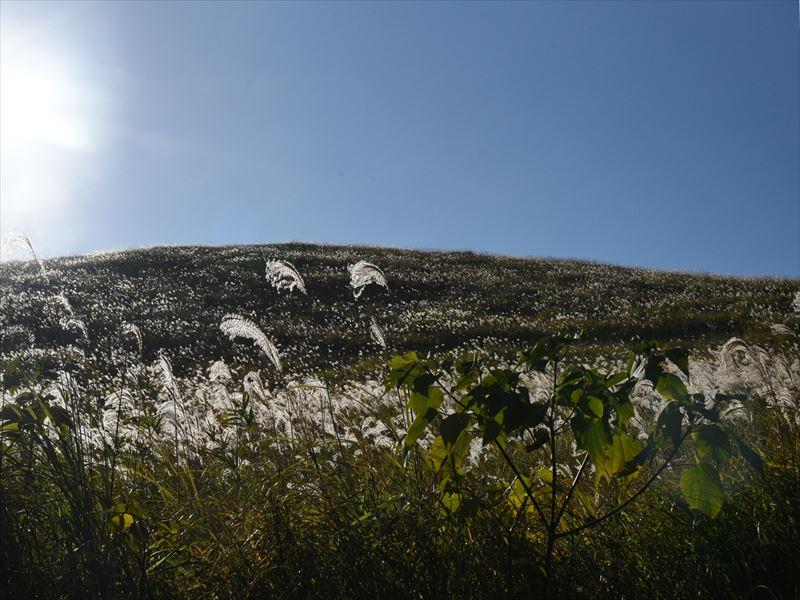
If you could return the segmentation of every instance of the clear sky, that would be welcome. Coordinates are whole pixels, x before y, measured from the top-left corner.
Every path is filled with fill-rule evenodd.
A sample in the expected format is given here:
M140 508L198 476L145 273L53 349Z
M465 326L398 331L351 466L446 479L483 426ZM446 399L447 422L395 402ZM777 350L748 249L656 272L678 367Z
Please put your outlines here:
M232 244L298 240L483 251L524 256L576 257L638 266L724 273L800 276L800 92L797 2L386 3L20 3L3 1L0 10L0 230L26 232L44 256L159 244Z

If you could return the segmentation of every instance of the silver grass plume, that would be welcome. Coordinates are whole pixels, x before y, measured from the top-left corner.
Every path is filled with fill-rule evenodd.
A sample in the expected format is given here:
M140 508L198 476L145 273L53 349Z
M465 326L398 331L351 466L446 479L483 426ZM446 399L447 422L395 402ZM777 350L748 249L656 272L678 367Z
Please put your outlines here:
M771 324L770 327L771 332L775 335L779 335L790 336L794 337L796 335L790 328L783 324L775 323L777 324Z
M118 392L114 392L107 396L105 400L105 408L102 415L102 425L106 432L111 432L116 430L120 419L125 415L129 415L135 411L135 406L133 397L131 393L128 389L124 388Z
M2 253L8 253L13 252L14 248L21 248L28 251L39 267L42 274L46 281L49 283L49 279L48 274L43 264L36 253L29 238L24 234L17 232L9 232L4 238L2 246Z
M295 267L287 261L281 260L271 260L266 262L266 277L269 283L279 291L286 289L290 292L295 289L307 295L307 291L302 277Z
M66 313L70 316L74 316L74 311L72 305L64 294L61 293L54 296L53 299L54 303L61 307L65 313Z
M243 389L247 394L259 397L262 401L266 399L266 394L260 375L255 371L251 371L243 378Z
M162 388L173 401L178 402L181 400L180 392L175 378L172 369L170 361L163 353L159 353L159 356L157 360L157 367Z
M224 384L232 381L232 375L228 366L223 360L218 360L212 364L209 370L209 380L212 382L216 382Z
M132 323L124 323L122 327L123 335L128 335L134 338L139 352L141 354L143 347L142 337L141 332L138 326Z
M373 264L363 260L347 267L351 278L350 283L353 289L355 298L359 298L368 284L375 284L381 286L388 290L388 285L386 281L385 275L380 268Z
M74 330L79 333L84 341L88 342L89 340L87 331L84 322L80 319L72 317L64 317L59 320L60 326L66 331Z
M228 314L224 316L220 326L221 331L228 336L230 340L240 337L248 339L256 344L270 360L278 371L282 373L282 367L278 350L275 346L258 327L255 323L241 316L234 314Z
M800 291L798 291L795 295L793 300L792 307L795 313L800 313Z
M374 341L385 349L387 348L385 337L382 331L374 317L371 317L370 322L370 332L372 340Z

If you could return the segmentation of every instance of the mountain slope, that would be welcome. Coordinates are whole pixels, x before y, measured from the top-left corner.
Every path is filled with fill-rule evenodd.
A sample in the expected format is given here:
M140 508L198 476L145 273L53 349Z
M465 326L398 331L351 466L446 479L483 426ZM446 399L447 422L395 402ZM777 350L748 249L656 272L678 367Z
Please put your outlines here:
M266 359L247 344L229 342L218 326L225 313L236 313L255 321L278 347L288 371L300 373L360 364L367 369L397 352L439 350L474 344L501 349L518 345L547 332L582 332L582 344L587 351L628 343L635 338L656 338L663 342L680 341L698 350L739 335L758 340L772 323L796 319L791 305L799 287L796 280L722 277L626 268L578 261L509 258L460 252L452 253L291 243L224 247L165 247L44 261L50 282L46 281L34 263L13 262L0 264L0 306L3 351L8 355L32 342L36 348L54 348L67 342L86 347L97 363L112 365L119 348L131 349L133 341L122 333L123 323L137 324L142 334L142 359L152 361L160 350L167 352L179 373L207 367L210 361L266 363ZM275 291L265 279L265 261L274 258L291 261L305 279L308 295ZM387 275L389 290L371 289L355 300L346 266L363 259L376 263ZM386 350L371 340L369 328L372 316L383 330L388 346ZM88 339L66 321L70 316L59 294L70 303L76 319L84 322Z

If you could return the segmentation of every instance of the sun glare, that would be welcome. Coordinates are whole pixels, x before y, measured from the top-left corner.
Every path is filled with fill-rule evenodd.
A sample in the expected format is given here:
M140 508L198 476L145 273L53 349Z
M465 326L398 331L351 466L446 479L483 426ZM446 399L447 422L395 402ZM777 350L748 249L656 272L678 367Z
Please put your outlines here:
M3 233L14 230L23 231L36 239L54 241L67 235L64 219L79 196L87 175L96 172L98 144L103 102L97 93L97 86L89 83L86 69L70 51L70 44L38 26L31 28L4 12L0 30L0 208Z
M92 146L88 125L77 111L80 104L80 97L74 83L70 81L68 71L55 61L44 64L26 64L24 57L20 57L20 63L15 65L13 54L6 62L4 53L0 75L0 135L5 150L9 152L18 151L32 144L48 144L76 150L88 150Z

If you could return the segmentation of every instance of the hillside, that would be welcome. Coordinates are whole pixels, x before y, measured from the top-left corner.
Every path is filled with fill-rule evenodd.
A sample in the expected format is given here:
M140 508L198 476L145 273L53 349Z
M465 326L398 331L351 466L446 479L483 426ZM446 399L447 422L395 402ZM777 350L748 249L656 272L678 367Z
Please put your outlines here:
M609 598L784 597L798 596L800 496L800 322L798 282L669 273L580 262L371 248L285 244L265 246L158 248L0 266L0 596L19 598ZM34 254L27 237L16 239Z
M2 350L7 355L30 345L46 349L69 343L90 347L95 363L113 367L115 351L132 343L122 335L123 323L135 323L142 332L142 360L149 363L163 349L181 375L221 358L230 363L264 361L255 349L229 343L218 328L225 313L237 313L255 321L276 344L288 372L305 373L355 364L369 369L397 352L443 350L464 346L503 349L555 332L582 333L580 345L588 352L643 338L682 343L698 351L737 336L759 342L770 324L793 319L792 300L799 287L796 280L723 277L627 268L579 261L510 258L462 252L432 252L364 247L290 244L221 247L167 247L45 260L48 282L34 263L10 262L0 264L0 317L2 325ZM265 261L274 258L292 261L304 278L309 295L276 291L265 279ZM356 299L349 284L348 265L363 259L381 266L388 280L389 292L377 288ZM76 319L84 323L89 345L77 327L64 327L65 309L59 293L70 303ZM388 341L386 352L370 339L369 324L373 315Z

